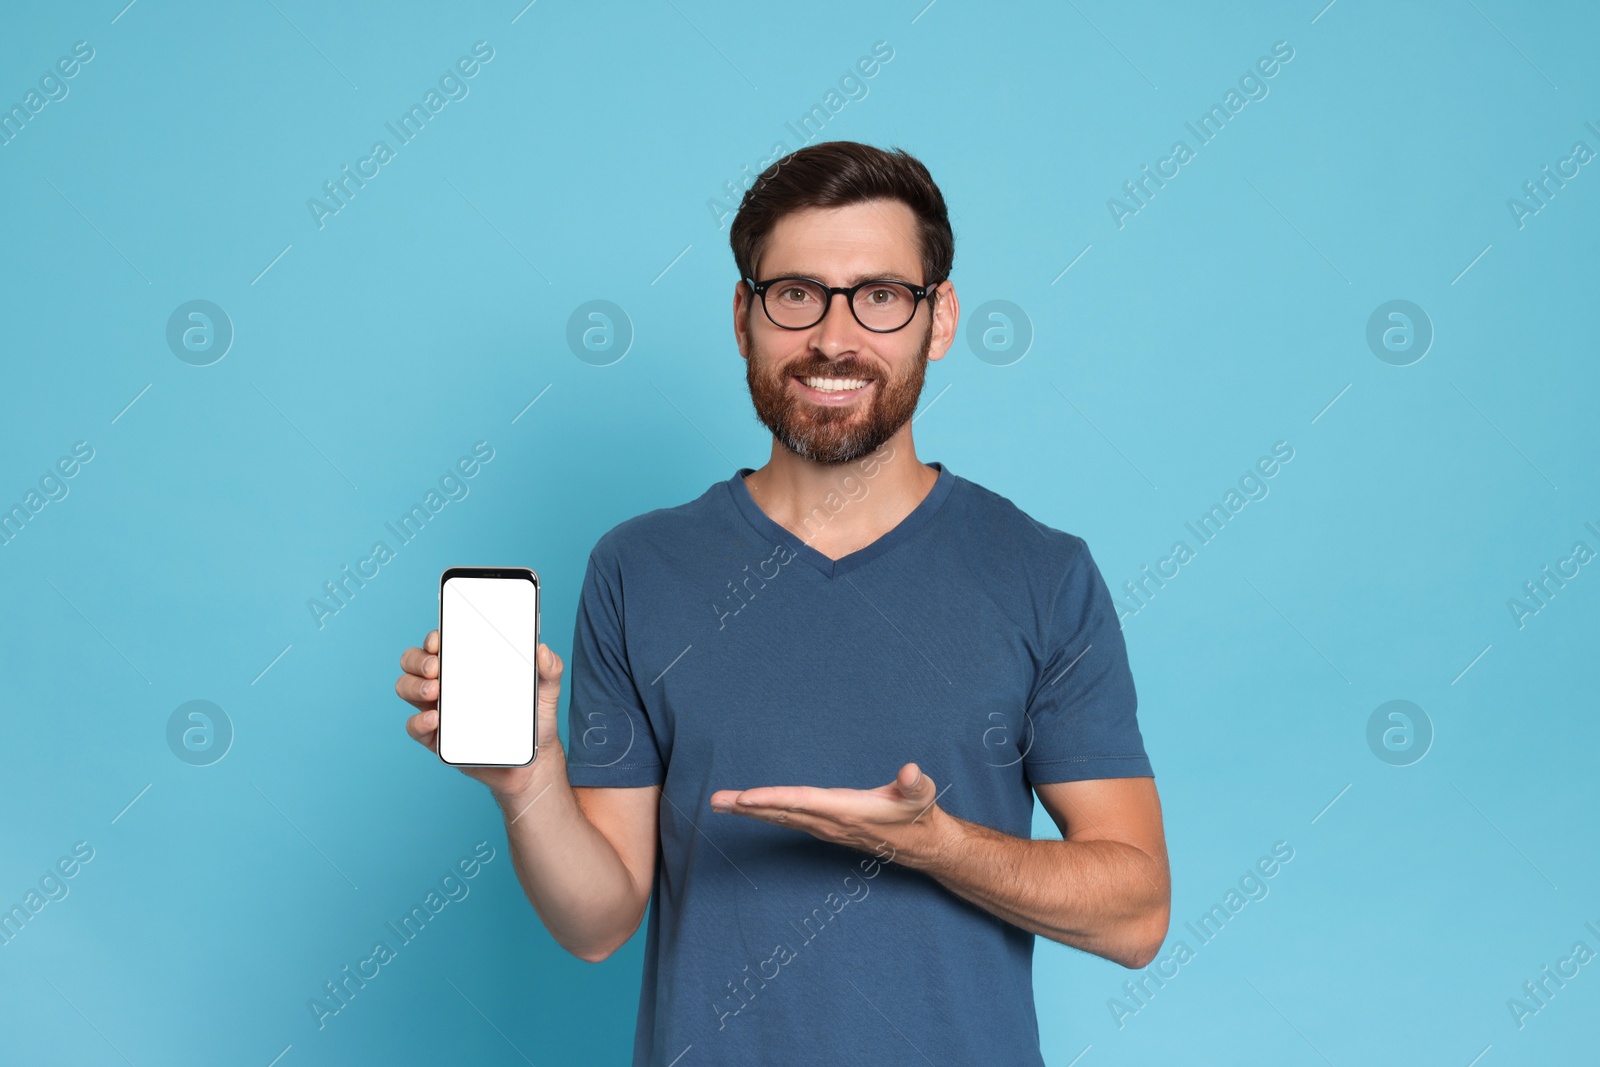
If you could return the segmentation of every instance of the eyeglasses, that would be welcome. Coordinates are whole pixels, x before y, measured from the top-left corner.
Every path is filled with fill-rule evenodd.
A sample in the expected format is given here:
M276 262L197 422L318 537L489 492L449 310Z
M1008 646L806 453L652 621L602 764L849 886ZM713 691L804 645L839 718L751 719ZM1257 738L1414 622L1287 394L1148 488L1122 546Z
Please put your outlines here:
M880 333L895 332L910 323L921 300L928 299L935 286L922 286L890 280L868 280L851 287L829 287L813 279L798 277L781 277L757 283L751 279L742 279L761 300L768 319L781 328L791 330L809 329L825 319L834 294L844 294L856 321L867 330Z

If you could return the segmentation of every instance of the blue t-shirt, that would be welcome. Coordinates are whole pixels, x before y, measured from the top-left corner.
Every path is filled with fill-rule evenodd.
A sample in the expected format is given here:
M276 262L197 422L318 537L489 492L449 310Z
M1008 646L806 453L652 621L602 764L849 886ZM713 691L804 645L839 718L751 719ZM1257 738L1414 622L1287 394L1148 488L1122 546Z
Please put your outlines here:
M636 1067L770 1063L973 1064L1042 1067L1031 972L1034 935L961 898L925 874L804 832L709 809L713 791L771 785L877 788L914 760L939 787L938 804L955 816L1016 836L1031 837L1035 783L1150 775L1123 636L1105 583L1082 538L1039 524L1006 499L931 462L939 477L931 491L902 522L869 546L833 561L769 518L751 498L740 471L689 503L636 516L600 537L589 559L577 615L570 678L568 773L573 786L661 787L657 872L649 910L634 1059ZM813 531L871 492L870 479L854 474L811 515Z

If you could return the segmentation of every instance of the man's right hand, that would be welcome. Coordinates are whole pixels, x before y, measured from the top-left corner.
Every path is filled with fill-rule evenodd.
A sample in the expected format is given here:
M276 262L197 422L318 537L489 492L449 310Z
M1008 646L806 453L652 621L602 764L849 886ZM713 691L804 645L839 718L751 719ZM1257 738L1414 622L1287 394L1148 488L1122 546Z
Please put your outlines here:
M538 646L537 758L526 767L460 767L460 771L489 786L505 817L507 838L519 881L538 915L562 947L586 961L599 962L627 941L640 925L654 886L659 818L659 786L572 788L557 728L557 708L564 663L543 643ZM407 648L400 659L403 673L396 683L396 694L418 710L407 719L407 733L429 750L437 753L440 639L436 630L428 632L421 648Z
M537 647L538 695L536 715L537 756L533 762L524 767L460 767L462 772L488 786L501 803L519 806L534 799L532 792L544 788L550 780L547 771L554 762L565 760L558 732L557 710L564 667L562 660L543 643ZM439 630L427 633L422 646L405 649L400 661L403 672L396 684L396 695L419 710L407 719L406 730L416 741L437 754L439 675Z

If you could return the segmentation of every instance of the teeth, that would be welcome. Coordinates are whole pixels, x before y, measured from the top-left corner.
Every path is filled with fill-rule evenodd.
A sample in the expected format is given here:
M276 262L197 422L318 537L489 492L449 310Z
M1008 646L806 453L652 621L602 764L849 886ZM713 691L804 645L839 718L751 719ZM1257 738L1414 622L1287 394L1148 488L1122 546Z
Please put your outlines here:
M833 378L820 378L813 377L801 379L804 384L819 391L830 392L848 391L863 388L868 384L870 380Z

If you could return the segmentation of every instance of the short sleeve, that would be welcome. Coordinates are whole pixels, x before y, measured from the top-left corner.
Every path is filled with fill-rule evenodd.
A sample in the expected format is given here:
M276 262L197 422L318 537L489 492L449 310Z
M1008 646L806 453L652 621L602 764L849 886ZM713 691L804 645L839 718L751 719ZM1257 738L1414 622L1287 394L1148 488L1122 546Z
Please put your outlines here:
M659 785L665 776L651 724L632 675L625 647L622 606L618 593L622 583L614 559L597 550L590 555L578 605L569 678L571 694L568 715L567 772L571 786L632 787Z
M1046 632L1044 666L1035 679L1025 720L1032 730L1023 761L1029 781L1038 784L1105 778L1153 776L1136 717L1137 699L1123 635L1107 586L1083 539L1074 538L1075 546L1057 590Z

